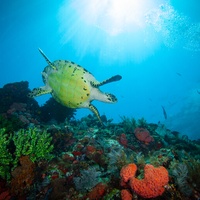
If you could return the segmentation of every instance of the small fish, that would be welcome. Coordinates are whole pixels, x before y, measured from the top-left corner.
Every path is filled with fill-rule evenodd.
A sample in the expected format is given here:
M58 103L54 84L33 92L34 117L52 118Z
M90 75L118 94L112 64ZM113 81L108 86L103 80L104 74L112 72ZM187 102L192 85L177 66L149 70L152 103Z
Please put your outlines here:
M200 94L200 91L198 90L197 89L197 93Z
M176 72L176 73L178 76L182 76L180 73Z
M162 106L161 105L163 112L164 118L167 119L167 114L165 108Z

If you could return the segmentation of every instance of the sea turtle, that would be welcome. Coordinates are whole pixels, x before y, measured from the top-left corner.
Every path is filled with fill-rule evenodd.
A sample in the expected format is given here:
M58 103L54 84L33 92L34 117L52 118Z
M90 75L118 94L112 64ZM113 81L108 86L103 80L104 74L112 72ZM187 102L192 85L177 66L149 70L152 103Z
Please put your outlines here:
M119 81L122 77L119 75L114 76L108 79L101 82L97 81L92 74L82 67L78 65L73 62L64 60L58 60L51 62L43 52L40 48L39 51L43 56L48 64L44 69L42 74L43 81L46 85L38 88L34 88L29 94L29 97L34 97L50 93L56 101L65 106L72 108L89 108L97 117L102 124L102 122L99 113L96 107L90 103L94 100L98 100L103 102L114 103L118 100L113 94L104 93L99 90L99 86L115 81Z

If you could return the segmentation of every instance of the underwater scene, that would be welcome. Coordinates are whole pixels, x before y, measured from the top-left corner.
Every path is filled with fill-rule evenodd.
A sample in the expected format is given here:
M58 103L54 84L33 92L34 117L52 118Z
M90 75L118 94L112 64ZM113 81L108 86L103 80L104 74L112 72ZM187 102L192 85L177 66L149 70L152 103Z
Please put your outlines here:
M71 0L36 0L32 1L20 0L1 0L0 5L0 141L0 200L142 200L146 199L163 200L200 200L200 23L200 0Z

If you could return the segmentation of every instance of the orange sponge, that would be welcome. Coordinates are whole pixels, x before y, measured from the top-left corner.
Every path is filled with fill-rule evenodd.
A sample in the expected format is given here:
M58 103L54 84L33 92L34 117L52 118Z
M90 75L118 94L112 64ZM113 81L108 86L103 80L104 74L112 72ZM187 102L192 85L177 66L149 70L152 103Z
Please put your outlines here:
M132 195L129 190L123 189L121 191L121 199L124 200L132 200Z
M154 167L154 166L147 164L144 169L144 179L140 180L134 177L134 176L131 178L129 183L131 188L136 192L134 193L136 193L144 198L154 198L161 195L164 191L164 187L167 183L168 184L169 179L168 172L165 168L161 166L157 168Z
M129 164L123 167L122 168L120 172L121 180L126 183L127 182L128 182L131 177L135 176L135 174L137 170L137 166L133 163L131 164Z

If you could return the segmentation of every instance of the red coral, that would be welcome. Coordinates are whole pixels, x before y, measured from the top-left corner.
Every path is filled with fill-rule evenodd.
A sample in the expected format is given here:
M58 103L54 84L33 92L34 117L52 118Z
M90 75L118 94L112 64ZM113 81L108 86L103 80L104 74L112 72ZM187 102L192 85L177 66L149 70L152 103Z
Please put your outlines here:
M127 147L128 143L128 141L125 134L123 133L122 133L119 138L119 142L122 146Z
M51 179L54 180L58 178L59 178L59 173L57 172L53 172L51 176Z
M149 143L154 141L154 138L151 136L150 135L149 131L147 129L143 128L135 128L134 133L136 138L140 141L146 144L150 144Z
M126 183L127 181L128 183L129 179L133 177L133 175L134 177L137 170L137 166L133 163L132 163L130 164L129 164L123 167L122 168L120 172L120 174L122 181Z
M74 151L71 153L75 156L81 156L82 154L82 152L80 151Z
M121 199L124 200L132 200L132 195L129 190L124 189L122 190L121 191Z
M75 159L74 154L67 152L65 152L62 156L62 160L66 162L69 161L73 162Z
M92 200L97 200L102 199L102 198L104 195L106 191L107 187L108 186L102 183L98 183L89 193L87 196L87 199Z
M94 146L90 145L89 144L86 148L86 154L90 154L88 155L93 154L96 152L96 148Z
M9 191L8 190L1 193L0 194L0 200L10 200L11 198Z
M10 200L12 198L10 194L10 190L7 185L6 181L2 179L0 179L0 200Z
M144 169L144 179L140 180L134 177L131 178L129 183L131 187L136 193L144 198L154 198L163 194L164 190L164 186L168 184L169 179L168 172L165 168L161 166L157 168L153 167L155 166L149 165L147 164Z

